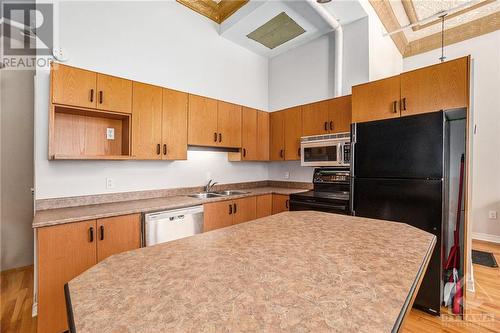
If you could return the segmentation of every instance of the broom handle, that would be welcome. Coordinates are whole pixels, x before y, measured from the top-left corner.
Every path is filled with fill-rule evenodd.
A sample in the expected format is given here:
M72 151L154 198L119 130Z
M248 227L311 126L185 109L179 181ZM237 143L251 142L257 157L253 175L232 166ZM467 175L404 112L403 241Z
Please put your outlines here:
M460 169L459 192L458 199L457 212L456 229L455 227L454 238L455 244L458 245L459 243L459 232L460 228L461 212L461 208L463 191L464 169L464 154L462 154L461 159Z

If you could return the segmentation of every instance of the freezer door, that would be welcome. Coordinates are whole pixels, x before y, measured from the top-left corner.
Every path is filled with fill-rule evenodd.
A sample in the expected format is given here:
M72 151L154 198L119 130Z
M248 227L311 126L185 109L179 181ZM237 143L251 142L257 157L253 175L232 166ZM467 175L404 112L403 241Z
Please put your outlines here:
M379 121L354 124L352 131L355 138L354 149L354 177L377 178L428 178L441 179L443 175L444 118L443 111L426 114Z
M363 179L355 178L354 183L354 211L356 216L380 219L406 223L433 234L437 237L435 248L415 302L415 306L433 314L439 314L441 295L441 247L443 182L438 180L418 180L410 179L406 180L386 179Z

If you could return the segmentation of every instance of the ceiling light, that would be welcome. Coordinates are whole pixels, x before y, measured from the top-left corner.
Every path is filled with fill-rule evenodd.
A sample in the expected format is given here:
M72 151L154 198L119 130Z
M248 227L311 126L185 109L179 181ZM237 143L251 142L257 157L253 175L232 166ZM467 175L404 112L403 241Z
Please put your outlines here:
M315 0L318 2L316 3L325 4L331 2L331 0Z

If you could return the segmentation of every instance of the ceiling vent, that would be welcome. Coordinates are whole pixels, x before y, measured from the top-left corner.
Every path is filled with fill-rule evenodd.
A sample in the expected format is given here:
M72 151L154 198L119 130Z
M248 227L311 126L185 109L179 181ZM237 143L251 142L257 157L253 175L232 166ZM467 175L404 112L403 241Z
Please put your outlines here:
M265 46L270 49L273 49L287 42L304 33L306 31L284 12L282 12L258 28L247 35L247 37Z

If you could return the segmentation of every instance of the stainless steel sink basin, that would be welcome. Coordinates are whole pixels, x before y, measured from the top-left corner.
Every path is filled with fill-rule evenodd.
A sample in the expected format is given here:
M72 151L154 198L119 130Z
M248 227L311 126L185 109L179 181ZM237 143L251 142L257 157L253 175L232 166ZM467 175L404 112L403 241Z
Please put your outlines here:
M213 193L215 193L222 196L238 195L250 193L248 192L233 190L228 190L226 191L218 191Z
M204 199L218 197L222 196L222 195L214 193L210 192L212 193L198 193L190 195L187 195L190 197L202 199Z

